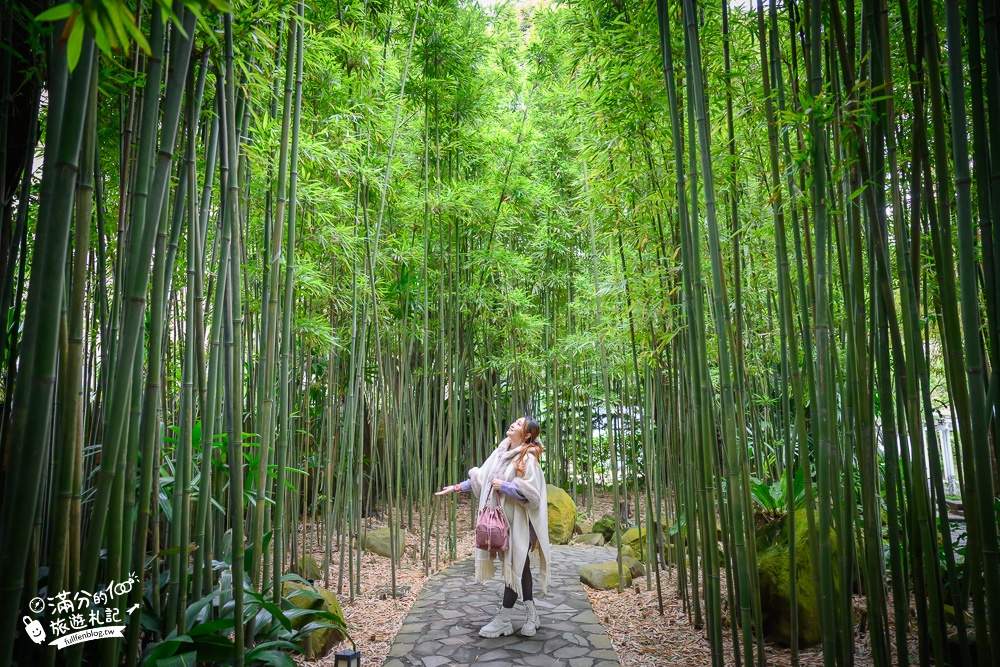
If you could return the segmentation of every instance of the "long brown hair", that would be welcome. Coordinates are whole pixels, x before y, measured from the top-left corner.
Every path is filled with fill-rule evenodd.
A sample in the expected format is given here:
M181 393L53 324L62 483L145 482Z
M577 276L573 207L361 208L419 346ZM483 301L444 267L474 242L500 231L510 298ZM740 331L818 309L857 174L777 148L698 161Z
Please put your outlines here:
M537 460L541 456L543 449L538 437L540 433L540 425L534 418L525 416L522 431L524 438L522 445L523 449L514 461L514 467L521 476L524 476L527 462L526 458L528 454L533 454Z

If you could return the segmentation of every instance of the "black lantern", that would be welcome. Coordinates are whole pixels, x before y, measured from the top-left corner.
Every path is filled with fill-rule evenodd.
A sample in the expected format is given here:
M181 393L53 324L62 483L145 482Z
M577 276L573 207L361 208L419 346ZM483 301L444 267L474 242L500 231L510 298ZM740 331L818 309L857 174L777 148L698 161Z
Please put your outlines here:
M361 655L359 651L355 649L340 651L335 654L335 658L334 667L360 667L361 663Z

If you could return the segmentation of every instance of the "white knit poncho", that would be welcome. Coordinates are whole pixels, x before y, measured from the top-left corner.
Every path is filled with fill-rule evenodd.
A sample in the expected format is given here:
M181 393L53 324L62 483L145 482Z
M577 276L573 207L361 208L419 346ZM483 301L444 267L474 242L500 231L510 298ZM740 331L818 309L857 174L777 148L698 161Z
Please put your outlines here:
M532 570L539 572L543 596L546 592L549 574L550 550L548 535L547 502L546 485L540 465L534 455L527 454L524 477L515 470L514 463L523 446L510 449L510 440L505 438L482 465L468 471L473 493L479 498L479 511L489 502L494 507L498 498L510 527L509 549L505 552L492 552L476 549L475 571L476 583L492 580L495 573L494 558L500 558L504 583L516 591L519 597L523 597L521 579L525 560L529 553L529 521L537 536L538 544L530 553ZM525 500L516 500L497 492L490 493L493 478L513 482Z

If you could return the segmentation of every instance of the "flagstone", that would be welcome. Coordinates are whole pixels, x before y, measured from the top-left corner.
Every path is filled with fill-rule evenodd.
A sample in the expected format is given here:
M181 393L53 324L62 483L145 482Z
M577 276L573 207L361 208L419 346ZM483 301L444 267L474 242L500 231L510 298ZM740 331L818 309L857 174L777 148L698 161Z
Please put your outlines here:
M466 665L507 667L512 665L530 667L612 667L620 664L579 580L581 566L607 561L612 553L608 547L581 545L553 546L547 597L542 597L537 577L535 582L536 602L541 624L535 636L526 638L516 634L525 620L525 609L519 601L511 612L515 635L488 639L479 637L478 630L494 616L501 598L503 585L499 575L485 584L474 583L474 561L469 559L456 563L438 573L425 585L404 621L403 628L391 647L384 667L438 667Z

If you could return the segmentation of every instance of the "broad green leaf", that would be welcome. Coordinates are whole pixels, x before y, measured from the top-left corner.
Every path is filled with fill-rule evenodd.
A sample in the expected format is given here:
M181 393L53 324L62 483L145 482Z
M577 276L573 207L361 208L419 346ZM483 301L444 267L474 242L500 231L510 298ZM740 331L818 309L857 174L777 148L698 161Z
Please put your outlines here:
M204 635L216 633L220 630L228 630L234 628L234 621L231 617L227 619L217 619L194 624L187 632L192 637L196 637Z
M296 662L287 654L279 651L271 650L267 650L256 655L255 659L259 660L265 664L277 667L296 667Z
M40 22L46 22L55 21L68 18L70 15L79 10L79 5L74 2L67 2L62 4L56 5L42 12L35 17L35 21Z
M262 642L247 652L245 656L247 660L252 660L259 654L265 651L279 648L283 648L295 651L301 651L300 647L294 643L286 640L274 640L272 641Z
M168 657L156 661L156 667L195 667L198 657L198 652L187 652L182 654Z

